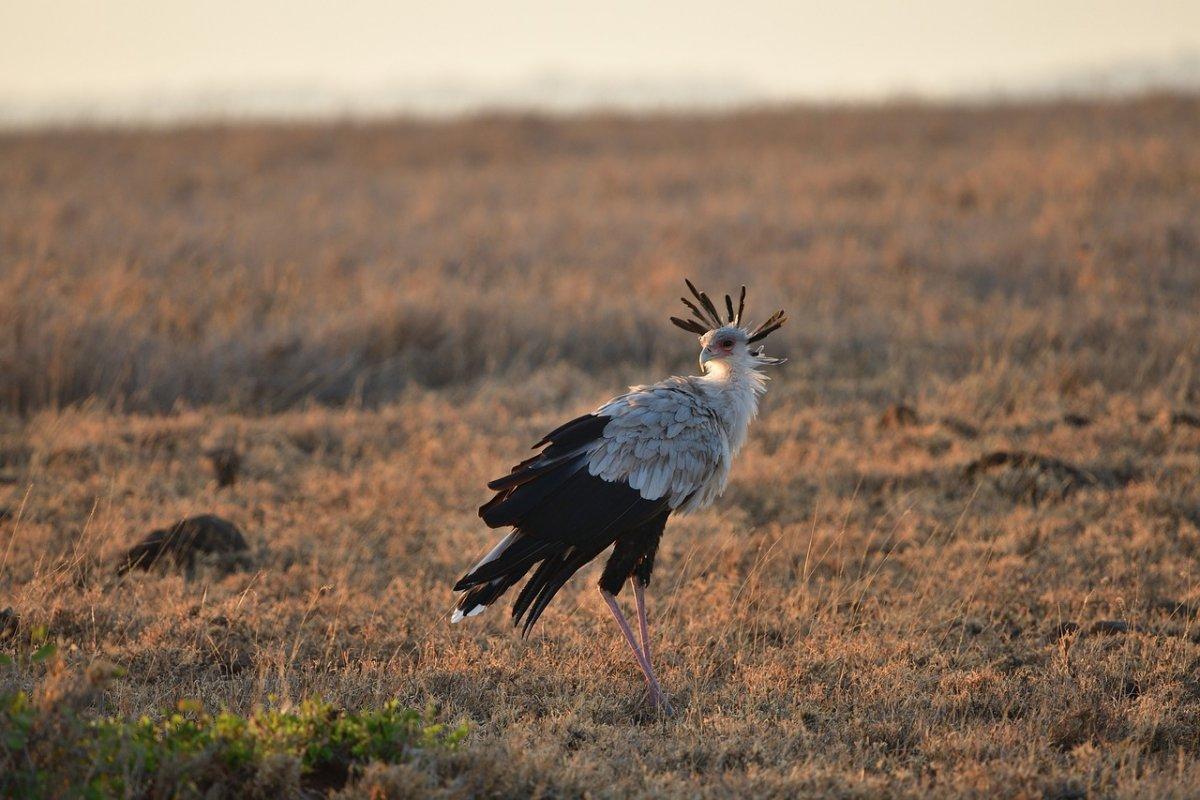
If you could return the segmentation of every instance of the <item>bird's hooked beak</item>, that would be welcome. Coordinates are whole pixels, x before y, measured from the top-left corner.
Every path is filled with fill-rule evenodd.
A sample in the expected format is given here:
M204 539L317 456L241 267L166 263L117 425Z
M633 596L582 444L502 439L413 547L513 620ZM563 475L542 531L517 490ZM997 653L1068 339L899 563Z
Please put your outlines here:
M706 363L716 357L716 354L707 347L701 349L699 360L699 366L703 372Z

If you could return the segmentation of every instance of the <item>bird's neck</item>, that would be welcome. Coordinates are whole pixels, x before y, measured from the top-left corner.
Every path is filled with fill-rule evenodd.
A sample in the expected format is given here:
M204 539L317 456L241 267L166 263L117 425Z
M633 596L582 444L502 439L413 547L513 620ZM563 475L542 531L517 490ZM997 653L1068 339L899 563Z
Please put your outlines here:
M760 396L765 392L767 378L752 359L735 357L710 362L708 371L701 379L713 400L718 416L726 430L732 452L736 452L745 441L749 425L756 415Z

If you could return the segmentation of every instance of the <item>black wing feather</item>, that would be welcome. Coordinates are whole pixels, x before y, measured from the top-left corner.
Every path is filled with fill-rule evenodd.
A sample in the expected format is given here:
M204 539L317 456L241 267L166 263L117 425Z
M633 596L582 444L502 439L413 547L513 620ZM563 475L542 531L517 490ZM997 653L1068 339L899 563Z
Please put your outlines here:
M536 449L548 443L552 443L547 453L557 447L572 449L585 444L600 437L611 418L604 415L586 414L565 423L552 431L535 444L531 449Z
M499 492L503 492L529 482L573 460L577 459L579 455L575 450L555 458L542 454L519 464L510 474L494 480L487 484L489 489Z
M580 458L561 465L555 469L539 475L537 480L528 482L499 493L479 510L480 516L489 527L518 526L523 517L563 487L565 483L586 466L586 458Z
M588 414L571 420L545 436L534 447L548 445L542 452L515 465L509 474L490 482L488 486L498 493L479 509L479 516L491 527L516 526L521 516L545 499L582 467L587 459L578 451L602 436L610 417Z

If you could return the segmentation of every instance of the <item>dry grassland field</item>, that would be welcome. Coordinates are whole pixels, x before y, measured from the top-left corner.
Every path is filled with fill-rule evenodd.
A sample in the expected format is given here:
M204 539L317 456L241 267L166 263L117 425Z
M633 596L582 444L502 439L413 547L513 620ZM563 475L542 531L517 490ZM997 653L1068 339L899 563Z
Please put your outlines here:
M68 735L89 720L215 714L287 711L318 697L349 714L381 709L391 699L468 732L462 741L316 770L284 752L234 767L199 750L167 767L131 757L104 791L131 796L838 797L1198 797L1200 786L1200 99L1165 96L1117 102L957 107L798 108L709 116L485 116L462 121L16 132L0 135L0 646L0 693L25 692L27 709L7 712L5 794L22 793L11 770L41 766L46 797L97 777ZM643 681L594 589L599 568L584 569L558 596L527 641L510 627L507 602L451 627L452 584L496 538L475 516L486 487L548 430L634 384L696 371L696 340L671 326L686 275L714 293L749 285L748 314L758 321L782 305L791 319L766 345L783 357L725 495L711 510L669 522L649 596L659 673L677 714L666 720L646 706ZM247 552L117 574L124 552L150 531L202 513L225 517L245 534ZM209 454L222 448L237 454L236 482L220 488Z

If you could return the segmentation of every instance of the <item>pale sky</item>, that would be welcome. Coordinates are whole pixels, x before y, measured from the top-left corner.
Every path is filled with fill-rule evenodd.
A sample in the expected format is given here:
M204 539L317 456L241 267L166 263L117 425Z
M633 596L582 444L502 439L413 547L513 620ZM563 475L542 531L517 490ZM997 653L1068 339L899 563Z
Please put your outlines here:
M473 2L204 0L0 0L0 104L49 104L69 100L102 105L113 98L204 92L336 91L367 93L387 87L440 85L450 80L471 87L505 87L553 74L592 81L729 82L765 99L876 97L901 92L935 95L1025 86L1048 75L1127 61L1170 58L1200 52L1200 0L1127 2L1067 0L918 0L907 2L820 2L611 0L587 3L540 0Z

